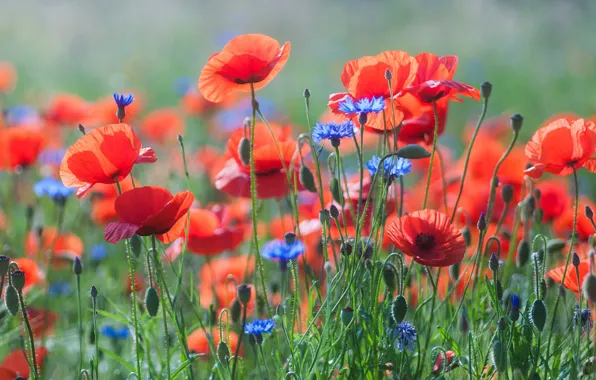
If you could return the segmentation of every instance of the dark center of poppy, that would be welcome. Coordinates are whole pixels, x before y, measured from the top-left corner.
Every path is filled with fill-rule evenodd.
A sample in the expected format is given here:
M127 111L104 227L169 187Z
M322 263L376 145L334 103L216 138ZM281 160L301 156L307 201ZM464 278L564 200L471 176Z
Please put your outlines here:
M432 235L425 233L418 233L415 239L415 243L416 247L422 250L429 250L435 247L436 243L435 237Z

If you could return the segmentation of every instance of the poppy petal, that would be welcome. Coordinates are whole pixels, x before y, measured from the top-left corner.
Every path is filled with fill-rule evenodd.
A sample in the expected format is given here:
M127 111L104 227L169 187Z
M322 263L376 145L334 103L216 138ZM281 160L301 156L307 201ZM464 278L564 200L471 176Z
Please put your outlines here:
M147 163L152 163L157 161L157 157L153 149L154 148L148 147L140 150L139 154L135 162L136 163L142 164Z
M130 238L139 230L140 226L135 224L116 222L110 222L105 228L104 232L104 236L105 240L109 242L114 244L123 239Z

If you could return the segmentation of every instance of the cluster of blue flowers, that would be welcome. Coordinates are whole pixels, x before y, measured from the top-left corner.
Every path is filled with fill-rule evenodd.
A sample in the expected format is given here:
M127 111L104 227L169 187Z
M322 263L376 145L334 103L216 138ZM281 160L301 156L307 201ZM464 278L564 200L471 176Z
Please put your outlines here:
M342 123L331 122L327 123L316 123L312 131L312 137L315 142L319 143L323 140L330 140L332 145L335 147L339 146L341 138L350 138L356 135L357 130L351 120L348 120Z
M402 176L411 172L412 164L408 159L400 157L395 156L387 158L383 161L383 172L384 178L386 182L391 182L396 179ZM379 170L379 166L381 162L381 158L374 156L367 163L367 167L369 171L371 176L375 176L375 175Z
M63 204L69 196L75 192L75 188L69 187L64 186L62 182L51 177L47 177L39 181L35 184L33 189L35 193L38 197L42 197L46 196L58 203Z
M385 102L382 97L362 98L355 101L352 97L348 96L345 100L340 103L338 109L342 112L347 115L355 115L365 113L365 114L372 113L377 113L382 112L385 106Z
M415 346L417 335L416 329L413 325L408 322L402 322L394 328L388 330L389 334L395 341L396 348L400 351L407 349L411 351L415 351Z
M101 334L109 338L116 340L121 340L126 339L131 335L128 327L122 327L118 328L111 326L108 325L101 328L100 331Z
M271 333L275 327L275 323L271 318L266 320L257 320L244 325L244 329L245 333L249 335L259 336L259 337L266 333Z
M281 263L286 263L291 260L295 259L305 252L305 247L303 243L299 240L295 240L293 244L287 244L285 240L278 239L269 242L264 245L261 252L262 256L268 259L283 262Z

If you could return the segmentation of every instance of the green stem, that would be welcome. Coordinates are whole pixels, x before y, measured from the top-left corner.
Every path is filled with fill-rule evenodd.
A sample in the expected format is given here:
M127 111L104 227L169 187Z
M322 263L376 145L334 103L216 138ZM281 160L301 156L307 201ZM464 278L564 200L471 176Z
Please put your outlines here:
M238 357L243 337L244 337L245 329L244 327L246 323L247 305L242 304L243 310L242 320L241 331L240 335L238 339L238 342L235 354L234 355L234 363L233 365L231 379L234 380L238 359Z
M161 304L163 322L165 347L166 353L166 367L167 379L171 379L170 354L169 339L168 332L167 317L166 304ZM165 280L163 277L164 273L158 270L158 277L157 281L162 297L167 297L165 290ZM159 265L159 258L158 251L156 247L156 242L155 235L152 235L151 238L154 262L156 267Z
M92 297L93 317L93 325L95 340L95 356L96 354L95 361L95 370L96 378L99 379L99 362L100 358L99 347L99 340L97 322L97 302L96 297Z
M37 380L39 379L38 368L35 347L34 337L28 316L23 294L21 289L18 293L21 310L23 316L23 320L26 328L29 341L30 357L30 371L34 379Z
M436 100L433 104L433 110L435 121L432 150L429 165L427 179L422 209L426 209L428 195L430 186L433 167L434 159L437 147L438 134L439 122L439 118L437 109Z
M83 341L83 328L82 313L81 292L80 279L80 275L76 275L77 295L78 313L79 347L79 373L83 368L83 360L84 356Z

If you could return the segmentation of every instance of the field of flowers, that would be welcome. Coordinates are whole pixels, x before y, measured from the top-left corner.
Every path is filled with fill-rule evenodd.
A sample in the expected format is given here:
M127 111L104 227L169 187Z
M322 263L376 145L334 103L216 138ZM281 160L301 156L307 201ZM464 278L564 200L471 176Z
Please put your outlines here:
M553 111L545 120L526 122L523 115L491 109L499 83L464 81L466 61L453 55L386 50L348 60L332 77L338 92L329 94L324 112L309 89L290 89L304 95L291 118L281 110L277 98L260 95L284 76L301 75L294 60L293 44L262 34L239 34L230 37L202 63L197 77L179 80L175 107L144 100L144 92L117 87L113 94L90 100L71 92L56 93L42 104L22 90L20 73L13 61L0 61L0 243L0 380L27 379L510 379L575 379L596 377L596 339L591 312L596 299L594 202L588 185L580 176L596 172L596 117ZM448 116L463 102L473 121L450 131ZM497 102L515 111L516 93Z

